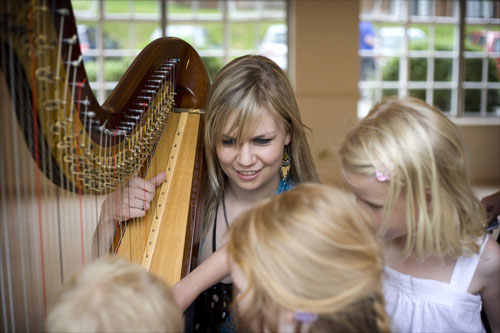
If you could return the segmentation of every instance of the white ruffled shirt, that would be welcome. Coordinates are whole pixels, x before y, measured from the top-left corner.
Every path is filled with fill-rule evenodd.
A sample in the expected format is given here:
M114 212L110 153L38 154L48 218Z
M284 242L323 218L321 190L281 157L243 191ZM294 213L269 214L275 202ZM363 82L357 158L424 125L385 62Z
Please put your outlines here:
M485 237L479 253L472 256L460 256L457 260L449 283L434 280L417 278L398 272L386 266L385 268L384 291L387 312L391 318L391 328L393 332L486 332L481 320L482 299L478 293L474 295L467 292L475 272L482 252L489 237Z

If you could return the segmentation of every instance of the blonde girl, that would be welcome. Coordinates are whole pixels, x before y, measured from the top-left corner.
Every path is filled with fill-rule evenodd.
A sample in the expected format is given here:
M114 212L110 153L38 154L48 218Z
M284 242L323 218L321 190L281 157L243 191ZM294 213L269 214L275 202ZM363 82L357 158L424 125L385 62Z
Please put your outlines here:
M392 319L392 329L396 331L469 332L484 332L480 312L483 303L493 332L499 332L500 325L500 247L485 234L485 212L479 201L473 194L469 178L466 154L461 136L456 126L438 110L415 98L398 99L389 99L374 106L369 115L349 132L340 151L345 179L361 208L367 213L378 228L382 240L384 256L386 262L384 288L388 312Z
M227 249L232 278L238 291L234 304L242 331L270 332L375 332L388 331L388 319L384 310L381 286L382 259L374 230L364 215L360 213L351 197L340 190L317 184L300 184L293 190L265 201L240 216L230 229Z

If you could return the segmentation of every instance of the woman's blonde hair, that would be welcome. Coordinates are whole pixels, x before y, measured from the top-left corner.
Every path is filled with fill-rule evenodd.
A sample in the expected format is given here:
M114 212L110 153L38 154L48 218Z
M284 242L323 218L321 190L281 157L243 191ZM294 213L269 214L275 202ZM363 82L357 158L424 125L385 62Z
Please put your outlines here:
M333 329L344 332L375 331L389 331L389 326L381 291L381 275L383 263L374 230L350 196L340 190L320 184L300 184L292 190L264 201L239 217L229 230L228 251L230 260L238 266L248 281L248 289L242 291L249 311L238 315L244 323L256 319L264 329L278 330L276 309L285 309L319 315L310 328L314 332L329 332ZM235 299L236 306L242 295L238 295Z
M183 331L182 314L175 301L170 287L158 278L144 270L140 266L116 257L107 256L85 265L81 272L68 281L50 309L46 323L47 332L179 332Z
M205 221L211 221L213 212L224 189L225 176L218 162L216 151L217 145L221 142L223 129L230 117L234 116L233 129L236 134L236 141L242 141L255 129L264 110L274 117L278 125L283 126L284 130L291 135L291 141L289 145L289 153L291 160L290 178L297 183L306 182L318 182L319 178L307 140L307 134L308 128L303 124L293 90L286 75L276 63L266 57L254 55L247 55L233 60L221 69L216 76L211 86L205 110L205 134L204 139L209 185L207 186L206 207L208 214Z
M477 238L484 233L485 223L485 210L472 192L468 168L468 162L462 138L457 128L442 112L415 98L408 97L399 99L391 98L375 105L366 118L348 132L340 151L344 171L365 176L376 177L376 170L389 177L390 189L384 211L384 221L380 230L384 234L396 201L402 195L406 202L406 221L408 234L403 255L407 256L413 253L421 259L431 255L456 257L465 253L478 252Z

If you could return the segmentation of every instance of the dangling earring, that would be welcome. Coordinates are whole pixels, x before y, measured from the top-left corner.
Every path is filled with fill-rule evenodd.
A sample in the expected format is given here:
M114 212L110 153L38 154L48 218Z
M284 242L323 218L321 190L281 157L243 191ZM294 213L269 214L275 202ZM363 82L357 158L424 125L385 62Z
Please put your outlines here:
M280 171L281 175L283 181L286 182L290 171L291 165L291 161L290 156L288 152L288 145L285 145L284 148L283 159L281 165Z

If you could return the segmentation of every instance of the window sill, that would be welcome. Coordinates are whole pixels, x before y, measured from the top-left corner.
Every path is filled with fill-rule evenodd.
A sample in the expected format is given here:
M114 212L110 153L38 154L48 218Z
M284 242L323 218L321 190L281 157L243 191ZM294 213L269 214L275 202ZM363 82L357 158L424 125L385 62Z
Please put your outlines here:
M500 117L449 117L450 120L455 124L461 126L500 126Z

